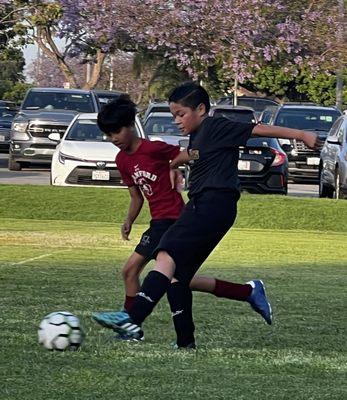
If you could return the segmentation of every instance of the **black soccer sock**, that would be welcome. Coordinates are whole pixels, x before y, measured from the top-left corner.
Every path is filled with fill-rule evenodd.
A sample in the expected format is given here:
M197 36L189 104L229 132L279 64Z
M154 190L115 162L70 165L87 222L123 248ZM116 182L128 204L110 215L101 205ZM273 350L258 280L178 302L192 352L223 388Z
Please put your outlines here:
M133 305L130 311L129 310L129 315L134 323L140 326L144 320L149 316L156 305L166 292L170 284L170 280L163 274L157 271L150 271L144 280L142 285L134 300Z
M192 292L189 287L189 286L180 282L176 282L171 284L167 292L167 296L170 306L177 338L177 345L180 347L185 347L195 342L194 335L195 328L192 313Z

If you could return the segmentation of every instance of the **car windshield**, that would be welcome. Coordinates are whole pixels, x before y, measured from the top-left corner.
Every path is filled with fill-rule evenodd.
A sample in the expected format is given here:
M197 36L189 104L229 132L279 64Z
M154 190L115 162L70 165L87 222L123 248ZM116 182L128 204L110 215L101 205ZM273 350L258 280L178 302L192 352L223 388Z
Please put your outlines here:
M99 128L97 124L96 120L88 119L80 119L76 120L71 128L68 132L64 140L76 141L99 142L108 142L107 138L103 132Z
M153 116L148 118L145 124L144 129L147 134L152 135L156 135L161 136L166 135L173 136L182 135L179 129L175 123L173 116L163 116L157 117Z
M41 109L52 110L56 109L63 110L70 110L82 112L94 112L93 103L90 94L69 93L59 92L45 92L31 91L23 102L22 109L28 110L33 109L31 110Z
M266 107L272 105L276 105L276 102L270 100L264 99L245 99L241 97L242 98L238 98L238 105L243 106L250 107L254 109L254 110L258 112L262 112Z
M254 121L254 116L252 111L244 110L227 110L219 109L221 110L216 109L213 115L215 117L225 117L231 120L239 122L244 122L249 123Z
M5 108L1 108L0 106L0 119L4 120L8 120L11 121L13 119L17 112L16 110Z
M108 103L119 98L120 96L120 94L97 94L99 101L103 105Z
M284 109L279 112L274 123L275 125L287 127L297 129L317 131L329 131L336 119L340 116L339 112L334 110L310 109Z

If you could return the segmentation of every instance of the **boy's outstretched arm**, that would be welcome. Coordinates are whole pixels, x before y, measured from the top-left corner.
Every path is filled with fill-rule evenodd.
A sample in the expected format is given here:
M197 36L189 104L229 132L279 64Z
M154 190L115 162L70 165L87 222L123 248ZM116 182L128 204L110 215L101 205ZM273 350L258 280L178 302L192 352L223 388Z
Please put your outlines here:
M185 149L181 151L180 152L176 158L171 161L170 165L170 169L175 169L182 165L183 165L189 162L191 158L190 157L188 153L187 149Z
M126 218L121 228L121 232L123 240L129 240L129 235L131 231L132 225L141 211L144 201L143 196L138 186L132 186L128 188L131 198Z
M303 141L307 146L313 149L319 149L322 147L323 143L319 138L317 134L310 132L294 129L289 128L270 125L266 125L258 124L253 128L252 135L257 136L271 137L287 139L295 139Z

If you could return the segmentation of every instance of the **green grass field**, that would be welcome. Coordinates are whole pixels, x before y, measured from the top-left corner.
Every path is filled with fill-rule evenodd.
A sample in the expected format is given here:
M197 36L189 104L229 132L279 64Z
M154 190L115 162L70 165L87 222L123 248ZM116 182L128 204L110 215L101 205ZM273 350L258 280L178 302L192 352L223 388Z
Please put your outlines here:
M167 301L163 300L145 324L146 342L139 344L117 343L110 341L110 332L95 325L90 319L92 311L122 307L123 292L120 269L148 223L148 209L144 210L132 233L130 243L120 240L119 229L127 204L127 193L123 190L59 188L0 185L0 339L0 400L155 399L217 399L330 400L347 398L346 310L347 260L347 202L340 201L244 195L240 203L237 225L224 239L202 268L201 273L241 282L259 277L264 280L274 309L275 323L273 327L266 326L247 304L222 300L207 294L194 293L194 306L198 346L197 352L172 351L169 344L174 338ZM58 353L46 351L37 344L37 327L45 313L66 309L80 317L87 336L81 350L75 353Z

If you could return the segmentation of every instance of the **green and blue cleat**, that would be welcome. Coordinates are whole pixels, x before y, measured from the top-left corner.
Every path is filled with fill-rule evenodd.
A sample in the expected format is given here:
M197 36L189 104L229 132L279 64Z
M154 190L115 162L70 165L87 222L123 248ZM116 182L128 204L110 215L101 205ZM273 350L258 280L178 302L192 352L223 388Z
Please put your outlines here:
M92 314L92 319L99 324L104 327L113 330L120 335L127 335L128 340L135 339L140 341L143 336L143 332L139 326L132 321L129 315L126 311L120 311L116 312L100 312Z

